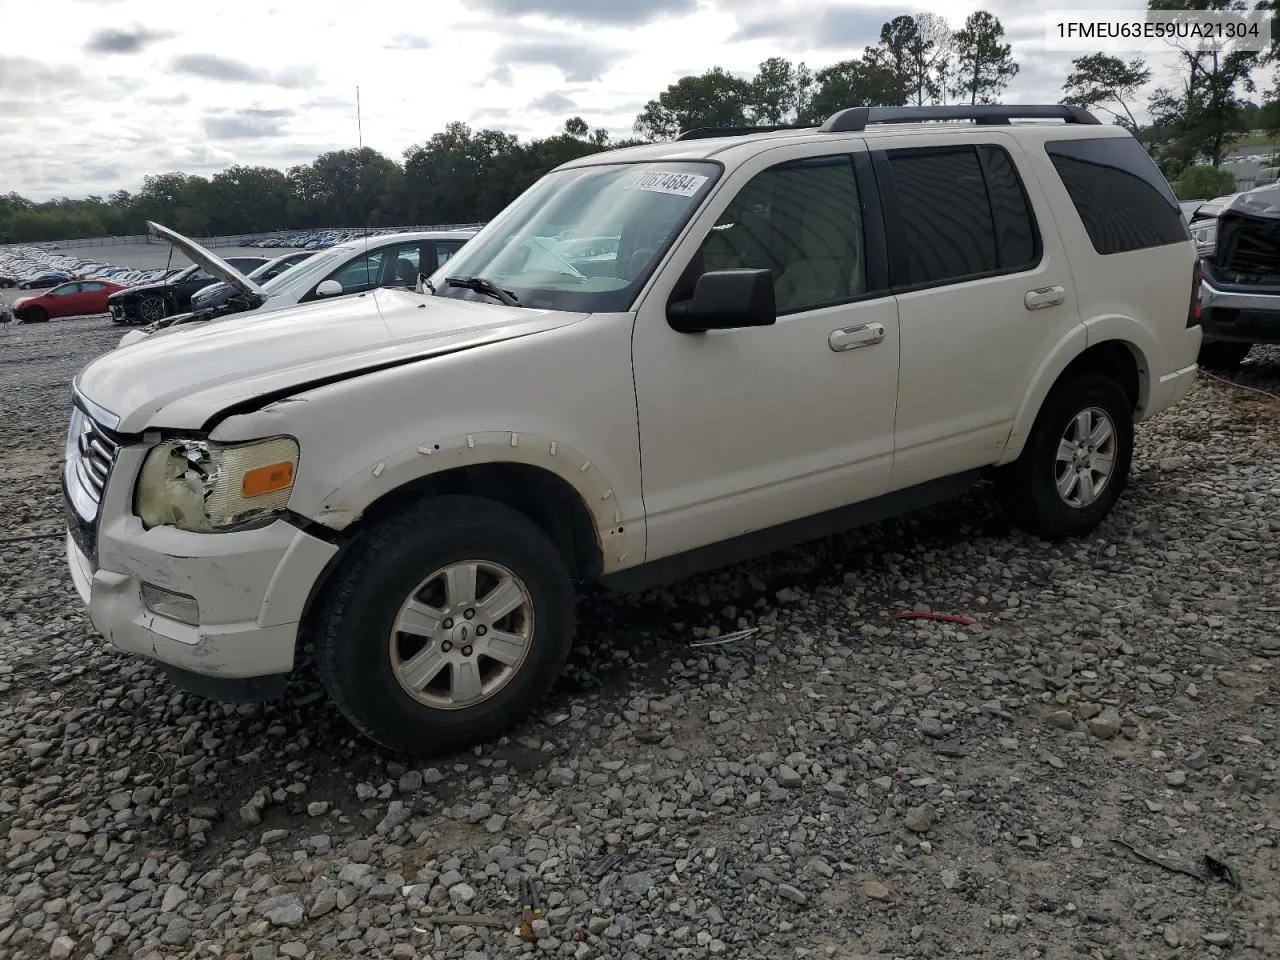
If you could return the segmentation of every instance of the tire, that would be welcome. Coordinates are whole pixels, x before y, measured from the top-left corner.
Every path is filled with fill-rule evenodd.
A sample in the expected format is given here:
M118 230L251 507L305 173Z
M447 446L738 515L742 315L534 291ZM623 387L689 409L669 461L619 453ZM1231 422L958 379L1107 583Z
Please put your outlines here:
M1219 341L1202 343L1197 359L1198 365L1207 369L1224 371L1237 369L1242 363L1252 348L1252 344L1246 343Z
M1014 523L1027 532L1051 540L1082 536L1092 531L1108 516L1127 484L1133 451L1133 409L1122 389L1112 379L1098 374L1083 374L1056 385L1045 399L1020 458L997 473L996 481L1000 499ZM1110 424L1110 437L1101 444L1098 454L1111 456L1110 472L1100 484L1100 473L1089 472L1094 490L1082 490L1078 479L1068 492L1070 498L1059 492L1059 478L1065 478L1072 461L1059 463L1060 441L1073 439L1078 428L1077 417L1087 413L1094 425L1104 420ZM1094 467L1101 467L1104 459L1090 459ZM1093 499L1085 501L1083 495L1092 492Z
M138 323L145 324L161 319L168 314L163 299L158 296L149 296L144 298L139 302L137 310Z
M24 323L42 323L49 321L49 315L43 308L37 307L32 307L22 312L22 319Z
M380 522L360 538L332 574L315 626L317 671L335 705L364 736L390 750L421 757L452 753L500 736L527 715L547 693L561 671L572 642L575 600L570 571L558 548L525 516L496 502L465 496L440 496ZM507 584L504 595L522 603L514 613L493 621L510 635L527 634L521 655L516 646L503 647L508 666L481 653L479 637L487 631L482 607L494 575L504 572L515 579L518 597ZM450 610L443 578L424 583L436 570L461 568L464 561L480 561L480 575L473 574L476 618L466 618L467 606ZM451 661L410 694L396 667L432 651L429 662ZM395 631L403 607L414 595L422 599L416 623L426 631L434 627L434 640ZM465 675L494 688L472 705L445 705ZM464 664L462 674L452 664Z

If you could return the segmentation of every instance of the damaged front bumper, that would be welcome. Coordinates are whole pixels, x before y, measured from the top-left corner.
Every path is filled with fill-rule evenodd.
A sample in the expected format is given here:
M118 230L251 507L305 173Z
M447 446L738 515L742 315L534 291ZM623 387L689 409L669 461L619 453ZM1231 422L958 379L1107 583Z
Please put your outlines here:
M75 589L88 609L93 626L118 650L158 661L178 686L211 698L227 700L266 700L278 695L293 664L304 608L336 547L280 520L260 529L218 534L194 534L160 526L147 530L131 511L103 513L106 519L87 530L85 523L69 522L65 553ZM109 487L105 507L120 494Z
M1202 313L1201 322L1204 342L1280 343L1280 279L1273 283L1229 283L1213 262L1205 262L1201 289Z
M1201 290L1203 342L1280 343L1280 186L1270 185L1217 200L1198 210L1190 225L1201 255L1204 274Z

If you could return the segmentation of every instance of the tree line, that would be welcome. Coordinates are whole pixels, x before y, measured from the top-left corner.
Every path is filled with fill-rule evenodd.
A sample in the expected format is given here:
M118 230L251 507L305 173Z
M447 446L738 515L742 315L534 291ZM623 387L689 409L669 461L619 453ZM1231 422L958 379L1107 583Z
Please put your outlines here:
M236 165L208 177L172 172L145 177L140 191L36 203L13 192L0 197L0 242L40 241L143 233L149 219L196 237L333 226L348 227L483 221L493 216L544 173L571 159L628 145L669 140L683 130L704 127L817 123L846 106L997 103L1019 73L1019 66L999 18L978 10L954 30L942 16L930 13L898 16L883 24L877 43L853 57L817 69L779 57L767 58L749 78L718 67L680 79L643 106L634 123L634 138L618 140L572 116L558 135L522 142L512 134L455 122L394 160L370 148L335 150L289 169ZM1252 100L1262 71L1276 64L1275 50L1206 52L1189 47L1176 49L1178 67L1171 80L1151 93L1146 104L1150 122L1139 125L1140 98L1153 73L1145 60L1094 53L1073 59L1060 100L1088 108L1132 129L1181 193L1218 195L1234 188L1234 178L1219 168L1230 149L1256 128L1280 134L1280 93L1273 82L1260 105ZM1149 0L1150 9L1275 10L1280 0Z

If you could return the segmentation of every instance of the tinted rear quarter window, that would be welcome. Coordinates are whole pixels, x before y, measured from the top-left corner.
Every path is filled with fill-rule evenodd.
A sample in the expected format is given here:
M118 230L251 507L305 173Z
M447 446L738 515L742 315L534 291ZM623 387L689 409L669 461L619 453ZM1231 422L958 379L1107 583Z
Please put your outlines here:
M1094 248L1099 254L1108 255L1188 241L1190 235L1178 201L1158 167L1138 142L1130 137L1117 138L1079 139L1046 142L1046 150L1078 213Z

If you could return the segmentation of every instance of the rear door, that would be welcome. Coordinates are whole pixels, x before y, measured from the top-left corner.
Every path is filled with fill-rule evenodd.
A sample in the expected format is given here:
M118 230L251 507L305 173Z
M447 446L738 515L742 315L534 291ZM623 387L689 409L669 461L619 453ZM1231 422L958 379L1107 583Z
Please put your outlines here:
M463 247L466 241L462 240L440 240L434 242L436 259L436 263L431 272L425 274L430 276L438 266L443 264L454 255L457 251Z
M108 291L105 283L101 281L84 281L80 283L79 307L83 312L96 314L106 312Z
M1006 446L1017 412L1041 360L1080 320L1066 254L1038 180L1019 171L1028 169L1025 152L1013 136L979 129L946 135L909 134L892 137L892 148L873 150L873 162L884 201L892 287L897 300L902 345L892 490L994 463Z

